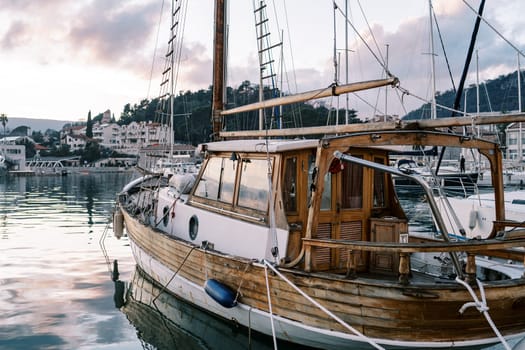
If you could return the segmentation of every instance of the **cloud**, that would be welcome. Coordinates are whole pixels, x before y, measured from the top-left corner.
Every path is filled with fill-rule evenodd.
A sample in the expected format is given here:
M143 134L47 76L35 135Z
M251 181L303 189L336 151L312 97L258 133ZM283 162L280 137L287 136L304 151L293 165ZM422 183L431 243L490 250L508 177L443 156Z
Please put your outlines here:
M71 28L67 36L69 46L84 60L111 66L122 66L137 69L147 67L147 61L151 59L145 49L151 46L153 29L158 18L158 5L153 2L128 5L129 4L118 1L98 0L79 10L77 20L73 21Z
M15 21L10 24L9 28L0 42L0 47L4 50L9 50L18 46L22 46L29 41L30 35L27 26L24 22L20 21Z
M62 63L85 65L95 65L100 64L110 67L140 72L147 68L151 61L153 36L157 24L160 6L156 1L134 1L100 0L88 1L40 0L37 7L31 0L0 0L4 21L7 25L7 30L0 32L0 45L4 50L3 54L47 64Z

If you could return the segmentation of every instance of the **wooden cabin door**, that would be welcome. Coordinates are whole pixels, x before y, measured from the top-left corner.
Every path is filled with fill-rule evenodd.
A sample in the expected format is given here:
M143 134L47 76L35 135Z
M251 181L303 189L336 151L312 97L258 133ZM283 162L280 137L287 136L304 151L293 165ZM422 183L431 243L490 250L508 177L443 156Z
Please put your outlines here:
M353 163L339 163L335 161L331 167L331 171L325 175L325 183L316 235L316 238L355 240L363 240L368 239L365 235L368 217L370 212L370 200L364 195L366 189L371 187L372 170ZM347 265L348 254L345 250L325 248L316 248L313 261L315 270L344 270ZM362 253L358 259L358 269L365 269L366 256ZM356 157L364 158L365 154L351 154Z

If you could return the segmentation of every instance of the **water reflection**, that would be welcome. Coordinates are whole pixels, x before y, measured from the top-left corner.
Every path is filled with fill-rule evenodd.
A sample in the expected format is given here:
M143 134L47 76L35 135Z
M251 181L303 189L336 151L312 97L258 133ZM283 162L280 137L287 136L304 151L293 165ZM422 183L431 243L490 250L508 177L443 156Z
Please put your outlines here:
M115 283L116 288L115 299L117 303L124 302L124 306L121 309L128 319L137 329L137 334L144 343L151 344L157 349L226 349L230 350L241 349L273 349L273 342L271 338L260 334L251 333L247 328L239 326L231 321L221 320L202 310L194 307L164 291L157 285L151 282L141 271L137 269L123 297L117 291L122 289L122 284ZM305 347L278 341L279 348L294 349L305 349Z
M108 274L108 268L98 242L106 228L115 202L115 194L130 178L121 174L86 175L4 178L0 180L0 349L71 349L96 348L106 344L120 344L124 341L136 343L135 348L140 348L134 330L120 312L113 307L113 284ZM134 267L128 243L108 237L106 249L112 257L128 262L127 266ZM122 272L130 278L132 268Z

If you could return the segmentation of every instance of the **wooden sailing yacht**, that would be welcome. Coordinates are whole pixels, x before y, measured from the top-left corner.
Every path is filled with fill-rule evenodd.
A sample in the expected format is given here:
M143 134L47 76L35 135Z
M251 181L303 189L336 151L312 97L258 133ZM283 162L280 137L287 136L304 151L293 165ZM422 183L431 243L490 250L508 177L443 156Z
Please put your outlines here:
M171 175L167 182L151 176L135 180L118 195L117 231L121 226L118 219L122 216L138 268L168 292L214 314L253 330L295 343L327 349L357 348L479 348L525 336L525 278L501 275L497 280L480 280L475 256L499 256L525 263L523 251L525 235L518 230L506 235L501 229L516 224L505 221L502 178L502 155L498 144L471 137L441 132L438 128L471 124L473 119L453 118L411 122L394 122L258 131L222 131L222 119L225 115L275 106L337 94L398 84L396 78L343 85L227 110L222 99L224 43L224 0L217 0L212 119L215 141L199 145L205 160L198 174ZM437 223L443 228L443 220L427 184L419 177L388 166L390 150L402 145L458 147L479 149L491 165L496 204L496 219L492 233L487 239L457 242L450 241L445 233L440 240L409 237L407 219L394 190L392 175L410 178L424 188ZM416 268L411 262L412 254L446 253L454 265L454 276L436 276ZM477 124L525 120L525 114L496 119L488 117L474 119ZM284 137L316 134L338 134L317 139L288 139Z

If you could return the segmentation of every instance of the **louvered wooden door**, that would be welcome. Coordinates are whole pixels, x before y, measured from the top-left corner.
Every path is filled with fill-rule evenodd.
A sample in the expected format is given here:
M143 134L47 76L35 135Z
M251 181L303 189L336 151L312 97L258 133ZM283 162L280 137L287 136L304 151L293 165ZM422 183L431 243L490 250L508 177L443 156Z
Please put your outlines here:
M329 173L325 178L325 183L321 208L316 235L316 238L355 240L365 239L363 235L367 218L367 204L363 194L364 188L369 185L368 173L370 170L356 164L346 163L339 166L333 173ZM313 253L313 265L315 270L345 270L347 265L348 251L341 249L335 249L316 247ZM358 270L365 269L366 255L358 253ZM363 157L363 155L353 154L358 157Z

